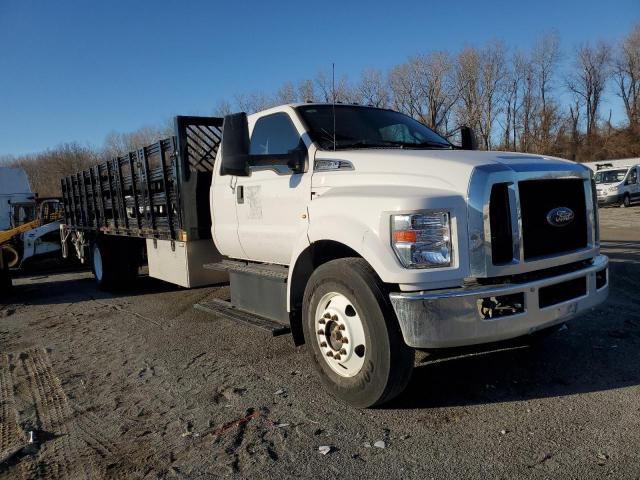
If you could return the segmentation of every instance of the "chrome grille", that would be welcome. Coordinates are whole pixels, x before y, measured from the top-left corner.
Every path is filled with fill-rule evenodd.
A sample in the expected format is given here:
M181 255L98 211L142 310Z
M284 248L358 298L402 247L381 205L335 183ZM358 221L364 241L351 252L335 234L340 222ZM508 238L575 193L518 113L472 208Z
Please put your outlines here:
M470 275L476 278L496 277L527 272L592 258L598 251L594 211L595 205L591 192L591 171L582 165L549 160L549 164L528 164L514 165L492 164L475 168L470 182L468 198L468 228L470 251ZM557 228L546 224L546 214L555 207L567 207L575 212L575 218L570 227Z

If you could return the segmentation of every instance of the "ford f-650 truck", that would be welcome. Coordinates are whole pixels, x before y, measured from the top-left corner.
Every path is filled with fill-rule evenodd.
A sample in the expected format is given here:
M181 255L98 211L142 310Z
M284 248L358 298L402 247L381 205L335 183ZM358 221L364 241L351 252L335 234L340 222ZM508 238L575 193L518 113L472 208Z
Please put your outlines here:
M464 129L460 148L413 119L392 110L353 105L297 104L280 106L248 116L242 113L221 118L176 117L176 136L62 180L66 222L61 231L66 250L72 244L80 258L90 260L98 284L105 289L126 284L146 261L150 275L187 287L229 281L230 301L203 302L199 308L268 328L277 334L290 329L296 344L304 343L323 383L336 396L359 408L382 404L399 394L409 382L414 364L414 349L434 349L494 342L528 334L566 322L604 301L608 293L608 259L600 254L595 190L591 170L576 163L546 156L472 150L472 135Z

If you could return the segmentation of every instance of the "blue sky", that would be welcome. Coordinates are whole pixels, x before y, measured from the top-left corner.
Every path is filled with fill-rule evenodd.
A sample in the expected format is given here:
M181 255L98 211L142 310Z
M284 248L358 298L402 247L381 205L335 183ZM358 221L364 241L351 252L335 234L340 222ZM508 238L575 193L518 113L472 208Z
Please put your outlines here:
M338 74L355 79L367 67L386 69L414 54L442 49L454 51L466 45L481 45L489 39L502 39L509 48L527 49L539 35L554 29L560 34L563 49L568 55L580 42L621 39L640 18L640 0L614 0L607 2L590 0L484 1L312 1L146 1L0 0L0 155L35 152L69 140L99 146L110 131L130 131L143 126L163 123L174 114L211 114L219 100L232 99L234 94L259 90L271 93L285 81L313 77L319 69L327 69L335 61ZM614 105L614 116L620 110Z

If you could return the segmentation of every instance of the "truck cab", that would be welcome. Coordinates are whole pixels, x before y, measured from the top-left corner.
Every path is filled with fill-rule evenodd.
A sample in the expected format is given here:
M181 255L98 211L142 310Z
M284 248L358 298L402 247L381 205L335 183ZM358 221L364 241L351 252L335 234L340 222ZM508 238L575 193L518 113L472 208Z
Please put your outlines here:
M306 343L323 383L335 394L356 406L371 406L387 401L404 388L413 365L413 350L464 346L503 340L535 332L569 320L605 301L608 291L607 258L599 254L596 199L591 170L576 163L554 157L516 153L463 150L410 117L391 110L352 105L296 104L282 106L248 116L238 114L225 118L222 143L214 164L210 196L213 241L220 254L248 265L280 267L286 279L279 289L253 282L243 289L247 271L236 278L238 307L255 312L266 302L262 289L272 297L282 295L281 305L269 309L273 319L290 322L296 341Z

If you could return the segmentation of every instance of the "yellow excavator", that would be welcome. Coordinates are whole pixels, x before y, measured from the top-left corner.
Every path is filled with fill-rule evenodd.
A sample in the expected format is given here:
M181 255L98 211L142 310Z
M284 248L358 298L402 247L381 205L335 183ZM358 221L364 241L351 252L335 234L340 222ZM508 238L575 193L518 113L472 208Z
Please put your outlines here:
M57 200L46 200L40 204L40 210L38 218L6 230L0 231L0 247L4 252L5 259L7 259L9 268L16 266L19 262L20 256L18 252L11 244L11 240L15 237L21 234L35 229L41 226L49 224L58 221L62 218L62 213L60 210L60 202Z
M25 259L29 261L35 257L41 258L49 254L54 254L61 249L59 230L62 204L59 199L55 198L38 199L37 195L32 191L25 171L20 168L0 166L0 298L11 289L10 269L20 268L24 265Z
M62 218L61 203L56 199L54 200L46 200L41 203L38 217L35 219L5 230L0 230L0 298L11 289L12 283L9 269L19 265L25 253L25 248L17 249L15 240L19 235L33 231L45 225L50 225L54 228L53 222L57 222ZM25 243L32 247L32 241L26 241ZM32 248L31 254L35 253Z

